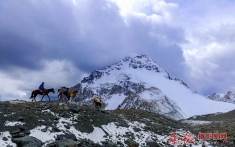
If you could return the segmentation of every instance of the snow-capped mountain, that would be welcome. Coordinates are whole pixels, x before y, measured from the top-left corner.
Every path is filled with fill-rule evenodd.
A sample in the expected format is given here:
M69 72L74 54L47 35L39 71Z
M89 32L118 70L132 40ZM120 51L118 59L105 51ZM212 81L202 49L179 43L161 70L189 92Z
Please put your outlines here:
M220 112L226 112L235 109L235 105L223 102L214 101L209 99L190 90L186 83L179 79L172 79L168 73L149 57L145 55L136 55L124 58L124 59L118 63L111 66L108 66L102 69L93 71L90 76L86 77L79 83L72 88L78 89L81 93L77 96L81 104L90 103L94 95L101 96L105 104L105 110L129 108L140 109L156 112L172 118L179 119L187 118L192 116Z
M208 98L213 100L226 102L230 103L234 103L235 105L235 91L228 91L227 94L215 93L207 97Z

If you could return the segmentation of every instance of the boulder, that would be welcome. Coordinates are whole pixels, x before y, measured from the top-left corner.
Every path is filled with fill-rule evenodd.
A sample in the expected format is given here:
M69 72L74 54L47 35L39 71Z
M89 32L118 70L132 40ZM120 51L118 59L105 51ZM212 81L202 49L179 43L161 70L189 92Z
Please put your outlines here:
M125 143L126 145L127 143L128 147L139 147L139 144L133 140L126 140Z
M42 146L42 142L38 139L34 137L30 136L24 136L26 137L13 138L12 141L13 142L17 144L17 147L40 147Z
M71 105L69 108L70 111L74 113L79 113L79 109L78 106L74 105Z
M77 139L75 135L73 134L65 134L63 135L57 135L57 140L70 139L76 141L77 141Z
M71 139L65 139L57 141L57 147L79 147L78 142Z

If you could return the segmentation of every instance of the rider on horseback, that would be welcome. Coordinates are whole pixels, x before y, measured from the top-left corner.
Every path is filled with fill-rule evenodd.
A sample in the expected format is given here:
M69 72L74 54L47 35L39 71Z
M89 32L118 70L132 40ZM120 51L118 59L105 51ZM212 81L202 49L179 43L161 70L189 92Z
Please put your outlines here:
M40 86L37 88L44 94L45 94L45 90L46 90L44 87L44 82L42 82Z

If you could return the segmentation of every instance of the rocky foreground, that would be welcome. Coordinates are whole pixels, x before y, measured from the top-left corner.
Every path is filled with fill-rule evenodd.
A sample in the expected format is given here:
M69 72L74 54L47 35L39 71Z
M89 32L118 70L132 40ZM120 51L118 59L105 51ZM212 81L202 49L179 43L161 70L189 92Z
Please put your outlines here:
M193 146L210 146L209 143L197 140L197 130L196 130L185 123L182 123L158 114L145 111L132 109L112 110L104 110L98 111L93 106L87 105L79 106L75 104L66 104L56 101L33 102L19 101L12 101L8 102L0 102L0 147L16 147L14 146L22 147L101 147L168 147L172 146L168 140L171 136L171 132L176 132L182 138L189 130L194 136L195 141ZM189 144L183 146L190 146ZM230 143L231 146L234 143Z

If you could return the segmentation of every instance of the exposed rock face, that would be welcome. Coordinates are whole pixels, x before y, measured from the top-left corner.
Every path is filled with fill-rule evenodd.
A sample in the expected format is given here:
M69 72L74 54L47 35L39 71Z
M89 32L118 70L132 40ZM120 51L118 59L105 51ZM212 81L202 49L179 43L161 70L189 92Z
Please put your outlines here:
M213 94L207 97L208 98L213 100L222 101L222 100L224 96L224 94L220 94L214 93Z
M188 88L189 88L187 84L182 80L177 78L173 79L176 81L178 81L182 84Z
M182 115L183 113L180 108L176 105L174 101L168 99L167 96L162 93L161 90L158 89L154 87L151 87L142 92L145 92L145 95L142 95L142 93L137 94L135 93L130 94L129 96L125 98L125 99L118 107L118 109L137 109L146 110L151 112L155 112L160 114L164 114L164 115L169 117L174 116L175 119L181 119L185 116ZM144 97L149 97L147 98Z
M235 92L230 91L229 90L225 96L224 96L223 100L227 102L235 103Z
M82 83L89 83L89 84L93 82L94 79L98 79L102 77L103 73L99 71L93 71L91 75L89 77L85 77L81 82Z
M226 102L233 103L235 104L235 92L231 91L228 91L227 94L221 94L215 93L207 97L208 98L213 100Z

